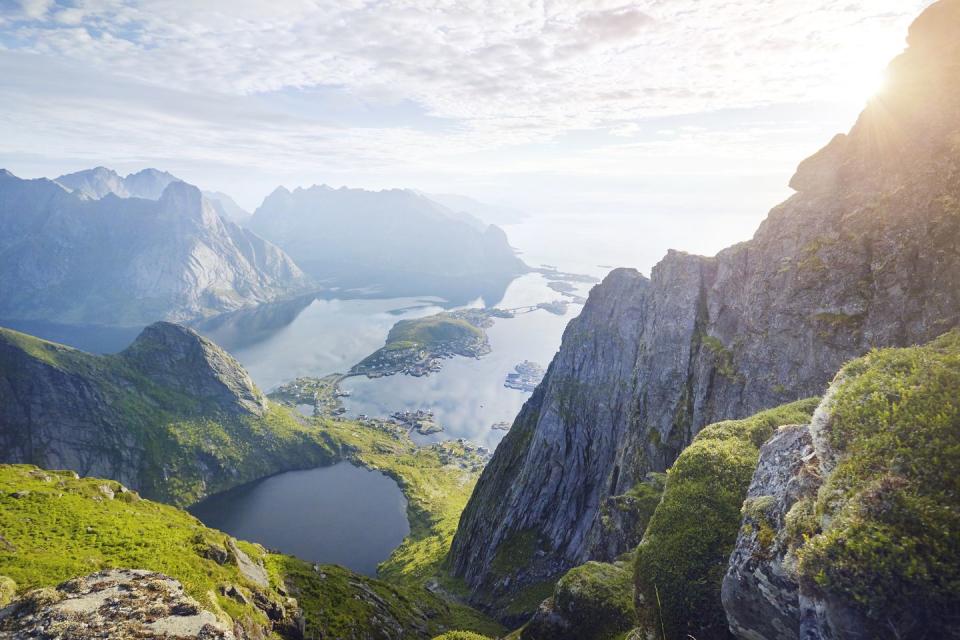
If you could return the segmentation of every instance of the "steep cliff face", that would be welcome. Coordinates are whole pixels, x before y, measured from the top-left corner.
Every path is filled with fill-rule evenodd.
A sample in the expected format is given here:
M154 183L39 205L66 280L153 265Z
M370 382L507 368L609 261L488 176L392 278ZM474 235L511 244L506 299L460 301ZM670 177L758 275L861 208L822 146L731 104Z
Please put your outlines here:
M821 152L802 163L791 183L797 194L772 210L753 238L707 259L672 251L654 268L649 279L631 271L617 270L592 292L580 318L571 323L545 380L523 409L483 475L461 521L451 552L451 569L475 590L477 601L489 605L537 582L554 579L568 568L588 560L599 530L599 507L609 497L628 492L648 471L665 469L705 424L735 418L800 397L819 395L841 364L875 346L912 344L932 339L960 322L960 96L955 79L960 76L960 11L955 0L935 4L911 26L908 49L890 65L888 88L869 104L849 134L835 137ZM496 561L522 541L529 555L512 568Z
M0 173L0 284L0 318L139 326L160 319L181 320L194 319L263 302L305 287L306 277L286 254L258 236L221 217L196 188L180 181L169 182L158 199L122 198L109 191L102 199L89 199L48 180L21 180L6 171Z
M330 462L334 456L328 445L282 409L269 403L234 358L190 329L164 322L148 326L128 349L114 356L97 356L0 328L0 462L28 463L112 478L150 496L181 504L194 502L207 494L282 470Z

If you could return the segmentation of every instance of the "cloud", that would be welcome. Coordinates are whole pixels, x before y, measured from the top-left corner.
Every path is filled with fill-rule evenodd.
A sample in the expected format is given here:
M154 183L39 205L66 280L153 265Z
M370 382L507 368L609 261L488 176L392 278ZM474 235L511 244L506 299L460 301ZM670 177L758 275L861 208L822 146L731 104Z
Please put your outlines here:
M931 0L821 0L813 5L787 0L647 0L626 3L622 0L386 0L380 3L361 0L76 0L68 4L31 0L0 16L0 100L0 159L40 152L67 157L141 160L185 156L196 162L320 172L355 167L371 172L416 168L449 172L464 158L490 157L489 165L470 164L470 171L499 171L510 157L544 157L546 146L562 144L577 132L594 132L590 161L604 167L621 162L628 151L617 145L647 132L650 118L738 109L760 109L773 104L833 101L866 69L878 68L902 47L907 23ZM603 161L605 147L616 162Z

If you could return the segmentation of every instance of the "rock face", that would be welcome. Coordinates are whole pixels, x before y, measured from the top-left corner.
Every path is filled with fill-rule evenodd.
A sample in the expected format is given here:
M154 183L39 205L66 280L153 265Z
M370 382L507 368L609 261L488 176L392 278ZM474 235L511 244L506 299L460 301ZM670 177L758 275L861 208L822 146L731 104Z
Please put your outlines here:
M846 366L838 375L808 424L783 428L764 446L743 507L743 522L723 580L721 595L730 631L741 640L876 638L960 638L960 552L956 544L960 515L960 499L955 489L957 469L960 465L960 411L954 398L960 382L960 332L954 331L923 347L875 352Z
M233 640L236 636L212 612L202 609L196 601L185 594L180 583L162 574L142 570L114 569L71 580L54 589L32 591L0 612L0 635L15 640L31 638L40 640L112 638L226 640Z
M158 322L145 328L138 338L119 356L138 370L160 385L213 403L224 412L262 415L267 409L267 400L240 364L231 356L212 342L186 327L168 322Z
M59 183L44 179L22 180L5 171L0 172L0 283L0 318L135 326L161 319L188 320L263 302L302 288L306 283L304 275L284 252L251 232L221 217L195 187L163 175L129 176L117 186L114 179L97 181L86 175L83 181L59 178L79 187L70 193ZM169 178L157 200L118 196L110 189L98 200L82 193L99 194L109 187L121 192L153 193Z
M704 425L723 419L742 417L795 398L819 395L842 363L876 346L912 344L932 339L960 322L960 92L954 79L960 71L960 12L956 0L936 2L911 26L908 49L890 65L890 86L867 107L849 134L839 136L801 165L790 184L798 193L771 211L752 239L707 258L671 251L646 278L631 270L616 270L593 290L581 316L570 324L545 380L524 407L482 476L462 518L451 551L451 569L487 604L588 560L601 505L608 497L624 493L649 471L664 470ZM530 556L509 572L493 570L500 549L520 536L533 541Z
M480 229L476 223L413 191L393 190L376 192L354 189L315 186L291 191L281 187L268 196L249 221L250 228L280 246L310 275L341 286L376 287L393 293L434 294L457 298L500 295L508 282L527 269L510 247L504 232L493 224Z
M820 480L810 432L807 425L783 427L761 450L760 460L746 498L744 510L750 526L740 531L722 587L722 599L731 631L735 636L748 640L782 640L798 638L800 612L798 587L795 569L795 558L788 558L772 549L774 532L784 530L787 513L800 497L815 492Z
M0 328L0 462L29 463L49 468L72 469L82 474L113 478L151 497L189 503L211 492L286 469L326 462L329 452L316 442L282 424L283 434L276 433L274 410L237 361L224 351L192 330L163 321L147 327L126 351L110 356L97 356Z

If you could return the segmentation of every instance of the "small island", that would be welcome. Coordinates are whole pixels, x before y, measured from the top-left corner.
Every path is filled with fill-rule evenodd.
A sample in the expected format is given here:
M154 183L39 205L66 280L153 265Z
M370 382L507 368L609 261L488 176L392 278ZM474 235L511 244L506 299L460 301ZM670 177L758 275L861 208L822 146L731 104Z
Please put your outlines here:
M504 383L504 387L526 392L532 392L542 380L545 374L543 367L536 363L525 360L515 367L515 371L508 374Z
M503 421L499 421L491 425L490 429L494 430L509 431L513 425L509 422Z
M399 321L393 326L388 334L385 345L353 367L350 375L365 375L371 379L401 373L414 376L426 376L441 369L441 360L456 355L477 358L491 352L485 329L492 325L494 317L512 317L497 309L468 309L452 312L445 312L417 319Z
M391 414L391 418L400 424L405 426L421 435L429 435L442 432L443 428L440 424L436 422L433 411L420 409L415 411L404 410L395 412Z

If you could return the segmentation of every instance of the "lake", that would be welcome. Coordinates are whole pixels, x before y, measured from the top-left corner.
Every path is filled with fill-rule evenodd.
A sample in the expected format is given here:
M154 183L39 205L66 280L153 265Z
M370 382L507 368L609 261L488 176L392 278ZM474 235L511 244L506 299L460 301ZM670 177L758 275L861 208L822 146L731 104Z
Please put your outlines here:
M406 500L395 481L381 473L342 462L332 466L279 474L215 495L191 507L189 511L207 525L237 537L313 562L341 565L369 576L375 576L377 564L385 560L409 532L406 510Z

